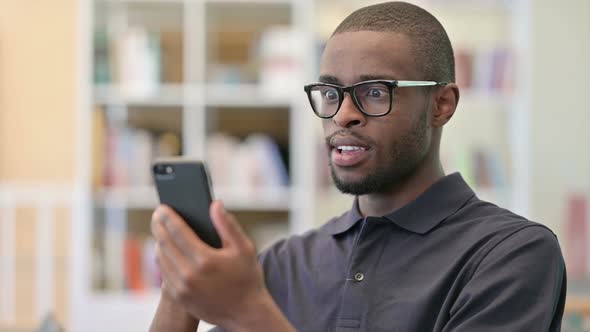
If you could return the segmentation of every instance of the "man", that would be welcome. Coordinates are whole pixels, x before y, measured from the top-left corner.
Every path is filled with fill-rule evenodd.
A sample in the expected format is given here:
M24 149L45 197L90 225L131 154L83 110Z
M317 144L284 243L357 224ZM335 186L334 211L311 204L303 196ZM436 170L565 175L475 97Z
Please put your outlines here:
M359 9L344 20L327 43L321 62L320 82L305 87L313 111L322 119L333 180L341 191L357 197L351 210L316 230L281 241L262 254L258 264L255 248L220 202L213 202L210 213L223 242L223 249L215 250L200 241L173 211L163 206L155 210L152 228L159 245L158 258L164 281L161 300L151 331L194 331L200 318L231 331L559 331L564 308L566 283L564 262L555 235L546 228L477 198L459 174L444 175L439 156L442 127L453 117L459 98L459 90L454 81L453 51L445 30L434 17L419 7L401 2L391 2Z

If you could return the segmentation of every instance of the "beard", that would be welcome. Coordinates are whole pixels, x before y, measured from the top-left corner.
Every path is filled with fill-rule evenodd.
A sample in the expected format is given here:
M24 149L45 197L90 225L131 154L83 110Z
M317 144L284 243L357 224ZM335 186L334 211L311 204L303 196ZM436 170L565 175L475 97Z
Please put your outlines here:
M339 177L336 170L331 162L331 158L328 157L331 176L334 183L338 190L345 194L349 194L358 196L368 194L385 193L391 191L398 183L402 182L416 171L416 169L423 163L428 153L431 134L428 130L428 113L427 109L422 112L419 119L407 134L401 137L395 143L385 146L390 146L385 162L381 163L373 172L365 175L362 179L355 181L347 181Z

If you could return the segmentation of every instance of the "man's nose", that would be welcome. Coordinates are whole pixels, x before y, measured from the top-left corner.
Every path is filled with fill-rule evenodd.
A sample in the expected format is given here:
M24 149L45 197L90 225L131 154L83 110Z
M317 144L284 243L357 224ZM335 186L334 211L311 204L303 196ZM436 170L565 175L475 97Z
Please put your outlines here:
M336 115L332 118L334 122L340 127L344 128L348 128L356 126L362 126L366 124L366 115L360 111L354 103L352 95L345 92L343 101L341 106Z

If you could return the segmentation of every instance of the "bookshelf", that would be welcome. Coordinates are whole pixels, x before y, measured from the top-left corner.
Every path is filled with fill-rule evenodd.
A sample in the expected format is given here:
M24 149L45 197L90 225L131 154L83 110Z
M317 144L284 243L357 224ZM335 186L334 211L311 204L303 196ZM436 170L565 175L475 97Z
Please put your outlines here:
M236 215L260 249L280 237L316 226L349 208L352 198L343 196L330 187L322 156L321 124L309 110L301 88L303 82L315 80L320 49L338 22L353 10L369 2L313 0L84 0L81 11L82 41L87 47L82 70L87 76L81 83L86 101L80 136L85 151L82 168L94 169L85 175L80 189L83 195L77 210L79 223L73 226L75 235L74 247L80 249L74 258L73 330L95 331L126 331L145 330L157 303L158 290L150 285L130 289L125 280L124 262L125 240L131 234L136 241L147 241L149 234L149 215L158 202L155 192L143 169L148 160L158 154L178 154L213 160L212 152L231 146L247 155L250 134L262 134L276 144L283 168L275 173L286 173L287 177L272 184L256 182L231 182L237 177L213 175L214 191ZM531 56L522 45L527 23L517 21L515 11L523 11L522 2L455 1L444 8L441 1L424 1L424 5L440 18L466 62L461 100L457 113L443 136L443 156L447 171L460 170L466 174L475 173L474 160L476 155L497 169L493 181L472 176L468 179L480 196L527 216L529 161L524 156L529 149L526 133L527 82L514 82L510 79L527 69L522 66ZM117 160L128 175L106 181L104 167L113 161L106 151L109 130L122 137L136 137L135 143L125 143L142 149L119 148L127 158L131 151L145 151L134 163L126 159ZM140 82L131 74L116 73L116 66L139 66L135 62L125 63L114 49L133 53L133 47L125 47L121 36L130 37L136 47L143 48L139 69ZM286 54L277 46L285 38L297 47ZM280 80L287 76L297 83ZM284 26L296 28L295 34Z
M149 228L150 215L159 202L149 173L151 160L160 156L182 155L208 160L214 185L213 192L238 218L247 233L261 250L280 238L312 228L313 180L307 176L313 169L313 159L307 157L311 141L301 130L314 121L312 113L307 110L306 99L296 94L305 81L312 80L314 53L301 50L312 50L310 1L280 0L242 0L238 1L190 0L165 1L147 0L86 0L82 2L80 25L84 28L80 38L84 47L81 84L85 98L81 122L80 138L85 151L81 160L86 173L79 189L82 195L76 213L82 222L73 226L78 252L74 259L73 272L77 277L72 289L72 329L87 331L127 331L146 330L159 299L158 275L155 267Z

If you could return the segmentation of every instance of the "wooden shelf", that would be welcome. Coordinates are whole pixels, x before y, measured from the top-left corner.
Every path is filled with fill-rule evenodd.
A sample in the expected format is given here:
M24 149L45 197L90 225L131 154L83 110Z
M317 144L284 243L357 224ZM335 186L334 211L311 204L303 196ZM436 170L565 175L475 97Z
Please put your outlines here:
M237 188L215 187L213 190L215 198L223 200L226 207L230 210L253 211L288 211L291 205L290 202L291 193L289 187L277 187L242 189ZM101 207L105 207L133 209L154 209L159 203L157 193L154 186L145 186L106 188L98 189L95 193L95 204Z
M290 107L290 99L283 96L273 96L266 92L261 85L253 84L208 84L205 88L205 102L206 106L219 107L263 107L267 108L280 107Z
M290 209L291 205L291 190L286 187L274 187L260 188L242 189L222 187L216 187L214 190L214 194L216 198L223 200L227 208L233 210L246 210L277 211L285 211Z
M174 106L203 105L213 107L242 107L283 108L290 107L292 103L290 98L283 96L274 96L264 90L263 86L255 84L208 84L204 86L195 85L171 84L162 84L155 93L141 97L126 96L122 87L118 85L101 84L94 87L94 100L95 104L112 105ZM200 98L201 94L204 89L205 98Z
M126 96L124 92L124 88L119 85L101 84L94 87L94 101L96 104L113 105L142 105L165 106L182 106L184 102L183 95L184 97L185 86L178 84L162 84L155 93L141 97Z

